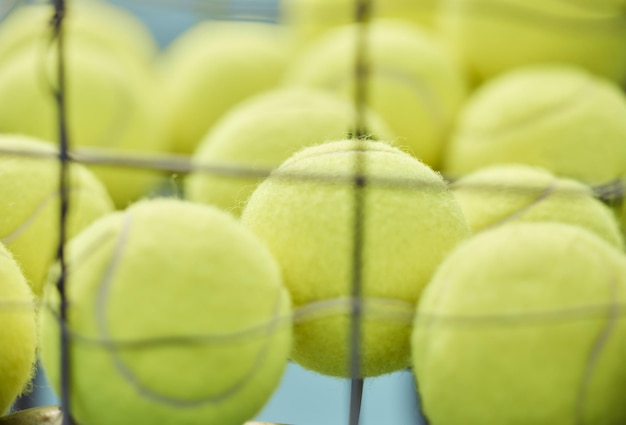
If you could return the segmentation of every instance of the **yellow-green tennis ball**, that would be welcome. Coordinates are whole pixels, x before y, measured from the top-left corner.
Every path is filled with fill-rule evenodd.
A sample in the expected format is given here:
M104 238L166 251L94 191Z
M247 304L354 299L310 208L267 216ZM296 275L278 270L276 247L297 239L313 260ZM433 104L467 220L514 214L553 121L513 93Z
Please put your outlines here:
M505 164L492 166L480 169L461 178L452 185L453 192L473 233L501 225L519 221L557 221L582 226L594 232L613 245L621 249L623 245L623 239L615 217L610 209L595 197L591 188L572 179L558 178L545 169L521 164Z
M33 295L18 265L5 247L0 243L0 415L6 412L13 402L25 389L32 375L36 358L37 338L36 316Z
M345 139L355 134L356 113L352 103L325 91L304 88L300 89L279 89L256 96L234 108L221 119L208 134L194 154L193 163L199 167L226 167L231 171L226 174L216 174L200 170L193 173L186 179L185 192L191 201L213 204L239 215L250 195L266 175L297 151L305 147L325 142ZM366 137L381 140L393 140L393 136L381 119L369 112L366 117ZM252 177L247 174L257 172Z
M623 361L625 328L623 306L626 299L626 261L622 252L588 230L563 223L517 223L483 232L463 243L445 259L422 296L417 312L412 339L413 364L423 409L431 424L461 425L486 424L621 424L626 422L626 412L623 407L626 372Z
M98 46L116 54L128 61L137 62L147 65L154 59L157 53L157 45L150 32L142 22L124 9L115 6L109 3L95 0L71 0L66 3L67 10L64 20L64 37L69 38L80 37L89 40ZM23 47L33 43L48 43L52 36L52 28L50 21L54 13L54 7L49 4L25 4L19 6L4 19L0 28L0 62Z
M468 229L460 209L441 176L413 157L383 142L347 140L322 144L299 151L280 166L252 194L242 214L241 221L264 241L280 263L286 285L290 291L296 308L295 338L292 359L306 368L332 376L350 376L350 302L354 265L353 258L355 235L355 162L363 161L366 187L362 191L363 242L360 269L363 299L362 314L361 375L365 377L388 373L408 367L410 358L409 347L412 314L422 291L439 264L451 249L468 235Z
M280 20L289 30L299 45L305 44L314 40L325 32L338 26L355 23L357 18L354 0L280 0ZM370 2L371 14L374 18L385 18L400 19L429 27L433 26L435 22L437 0L376 0Z
M512 71L490 81L476 91L466 104L459 118L456 130L447 148L444 169L451 176L460 176L489 165L515 162L544 167L559 176L568 177L593 185L606 183L622 176L626 163L626 98L617 85L605 79L595 77L581 69L562 66L534 66Z
M170 112L170 129L171 147L175 153L191 154L214 123L229 109L250 96L274 88L280 82L288 60L288 40L281 29L267 24L244 22L203 22L190 29L171 44L163 56L161 69L164 100Z
M120 59L117 55L95 45L86 38L76 37L67 39L66 50L66 101L69 144L73 147L103 149L105 154L121 156L148 155L164 151L166 147L160 107L154 92L152 75L145 68ZM56 83L56 50L43 41L25 46L6 59L0 68L0 99L12 99L0 103L0 132L26 134L56 143L58 139L58 115L53 88ZM123 207L150 191L161 177L160 173L117 166L94 165L89 168L102 180L118 207Z
M290 298L283 285L278 265L265 246L232 216L215 208L172 199L137 202L124 212L116 212L94 223L69 244L67 285L68 325L72 338L70 350L72 412L79 423L97 425L150 423L168 425L217 424L238 425L251 418L261 409L276 387L286 366L291 344ZM41 311L42 357L45 370L55 387L59 389L59 358L58 293L51 286Z
M60 212L59 169L58 150L49 144L29 137L22 136L0 135L0 241L10 250L21 267L26 278L36 296L41 295L48 270L56 257L59 240ZM110 198L102 184L95 176L80 164L71 164L69 172L69 206L66 231L67 238L73 237L95 220L111 212L114 207Z
M622 48L626 35L626 18L623 5L601 4L604 2L553 0L443 0L440 10L440 30L443 35L465 60L468 65L480 79L489 79L500 73L522 66L549 62L569 64L582 67L596 74L621 82L626 79L626 51Z
M398 144L405 146L418 158L436 169L440 164L445 139L466 95L466 81L458 66L434 36L406 23L391 20L372 22L367 33L367 105L380 115L398 138ZM340 93L350 100L354 99L355 80L355 56L357 48L358 25L348 25L331 31L310 45L290 67L286 79L287 84L313 86Z

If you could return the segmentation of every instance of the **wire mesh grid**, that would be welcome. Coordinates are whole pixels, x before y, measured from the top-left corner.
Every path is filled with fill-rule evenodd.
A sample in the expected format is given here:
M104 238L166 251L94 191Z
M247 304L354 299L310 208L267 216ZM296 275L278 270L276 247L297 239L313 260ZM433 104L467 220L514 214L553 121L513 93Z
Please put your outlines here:
M368 314L379 315L386 320L406 326L431 326L436 322L438 327L465 330L531 328L591 321L603 323L589 349L575 405L575 423L585 423L584 408L598 360L623 311L615 281L611 283L611 296L603 303L592 303L562 308L516 312L473 314L446 314L414 311L415 307L404 302L369 297L363 293L363 249L367 236L365 223L368 212L366 208L367 190L371 187L381 187L389 189L408 188L415 190L429 190L430 184L411 179L376 177L367 176L366 156L356 154L352 172L346 176L328 175L321 173L282 173L279 178L347 185L352 188L353 207L350 293L343 297L298 307L286 315L276 314L267 322L226 335L173 335L133 340L119 340L91 337L72 330L67 323L68 305L65 301L68 270L66 257L67 223L71 206L69 172L71 163L151 170L180 175L199 172L234 178L266 178L272 174L273 168L243 167L225 163L199 163L180 155L137 155L93 148L74 147L67 131L68 119L66 115L66 87L68 76L66 68L64 22L67 6L65 0L52 0L54 12L50 20L50 49L56 56L55 81L48 81L56 104L58 131L58 151L51 154L17 149L6 150L1 153L23 156L44 157L59 162L59 243L56 257L59 271L56 285L59 296L58 309L45 305L39 307L53 312L60 325L61 409L35 413L51 423L71 424L72 407L72 344L89 345L115 351L149 350L164 346L215 344L265 336L268 329L291 326L340 313L348 317L350 394L349 425L359 425L364 382L361 369L362 323L367 302L375 306ZM359 26L353 71L356 83L352 100L356 111L353 135L359 151L364 151L368 132L366 121L370 66L367 47L372 0L355 0L351 6ZM174 8L186 8L215 18L275 22L266 8L253 1L238 2L223 0L177 2L162 0L137 0L135 2ZM573 25L577 30L581 22L554 22L532 12L525 13L514 6L488 6L471 11L480 16L512 16L539 25ZM617 179L596 185L592 189L596 197L610 204L621 203L623 183ZM551 195L553 187L518 186L506 185L507 192L537 196L532 205ZM622 19L609 18L595 20L590 26L593 30L606 31L625 26ZM469 190L484 191L500 191L503 185L473 185ZM562 191L562 195L576 199L589 193L576 188ZM6 16L17 7L19 1L2 3L1 14ZM20 308L19 305L5 304L2 309Z

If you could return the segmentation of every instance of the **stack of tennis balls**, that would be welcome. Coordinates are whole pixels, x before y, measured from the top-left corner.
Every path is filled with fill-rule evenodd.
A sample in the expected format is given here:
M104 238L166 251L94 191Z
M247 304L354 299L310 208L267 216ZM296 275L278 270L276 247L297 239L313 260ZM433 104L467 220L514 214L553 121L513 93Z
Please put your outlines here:
M504 164L482 168L459 179L452 186L453 192L473 233L517 221L554 221L580 225L595 233L619 249L624 247L623 238L613 212L595 197L590 187L572 179L558 178L545 169L521 164Z
M622 47L626 36L626 16L624 12L624 3L619 1L556 0L442 0L438 15L439 29L451 46L456 49L479 80L487 80L501 73L523 66L548 62L565 63L584 68L595 74L620 82L626 82L626 50Z
M468 90L465 77L460 67L435 36L416 26L404 22L391 20L376 20L369 25L366 38L367 94L367 105L380 115L398 138L398 144L406 147L419 159L435 169L439 167L445 142L458 111L462 105ZM359 33L357 24L340 27L327 33L303 50L287 71L286 84L318 87L341 94L352 101L355 95L355 58Z
M357 16L357 10L355 0L280 0L280 20L282 24L286 25L299 46L305 45L335 27L355 23ZM430 27L434 25L436 10L437 0L374 0L370 2L372 16L377 19L382 18L402 19L413 23Z
M446 183L441 176L412 156L383 142L344 140L320 144L298 151L273 172L252 194L242 214L241 221L265 242L281 266L285 283L291 294L297 313L292 360L307 368L330 376L347 377L351 375L349 326L352 311L351 292L356 260L359 265L362 289L362 336L360 377L371 377L407 368L410 363L409 338L413 313L421 292L442 260L469 232L461 211ZM355 215L355 181L358 162L362 164L364 183L361 193L362 205L362 257L355 260Z
M475 92L465 105L446 151L444 169L447 175L456 178L483 167L494 164L517 162L543 167L562 177L568 177L593 185L603 184L619 178L626 170L626 98L617 85L610 81L593 75L575 66L538 65L520 68L488 81Z
M127 156L155 154L166 150L161 104L157 99L152 72L147 60L149 52L142 54L136 53L139 47L131 47L124 52L120 41L108 34L122 22L114 19L115 15L97 12L104 4L91 11L87 7L74 9L71 3L68 10L68 27L65 34L66 48L66 80L68 136L73 147L98 149L109 155ZM34 29L41 29L47 12L52 16L52 7L40 5L29 11L7 17L7 29L0 39L0 52L4 49L0 70L0 98L12 100L0 103L0 133L22 133L53 142L58 139L58 120L54 90L56 82L56 45L50 43L50 32L46 35ZM94 166L90 168L104 183L118 207L123 207L150 191L160 178L160 173L112 166ZM14 28L18 31L26 26L32 30L12 36L8 29ZM99 26L90 24L97 18L102 20ZM130 29L128 35L137 32ZM11 24L13 16L17 23Z
M305 147L333 140L339 140L356 134L357 115L354 106L345 100L325 91L305 88L285 89L271 91L258 95L233 108L218 122L201 143L194 155L193 161L197 168L186 180L185 195L192 201L216 205L239 216L249 196L270 171L278 166L294 153ZM365 117L365 137L382 140L393 140L391 132L377 115L370 113ZM202 171L203 166L204 167L225 168L221 174L209 171Z
M172 152L190 155L217 120L229 109L250 96L275 87L280 82L289 58L290 44L282 30L272 25L247 22L216 22L206 21L196 25L173 41L161 57L160 70L162 89L160 101L168 106L169 136Z
M71 335L71 406L76 422L93 425L155 423L167 425L202 424L238 425L254 416L262 407L275 389L286 366L291 344L291 301L282 283L279 266L264 245L233 216L216 208L173 199L156 199L135 203L123 212L117 212L100 219L70 242L68 249L67 301L68 325ZM59 355L58 292L49 284L41 312L41 354L45 370L56 389L60 388ZM55 282L57 270L51 273L50 281Z
M0 243L0 404L0 416L7 411L15 399L26 390L34 369L37 345L37 334L35 304L34 296L23 275L19 266L11 254L4 246Z
M36 297L41 295L48 270L56 257L59 240L60 212L60 194L59 183L60 165L58 157L58 148L48 143L27 136L11 135L0 135L0 226L0 240L12 253L19 264ZM68 239L76 235L95 220L111 212L114 208L113 202L102 184L91 172L81 165L72 162L69 169L68 192L69 209L67 219L66 235Z
M623 395L626 388L626 370L623 359L626 324L623 311L626 298L626 260L623 253L592 232L577 226L560 223L515 223L482 232L460 245L446 258L425 290L417 311L412 341L414 368L424 413L433 425L484 424L621 424L626 422L626 412L623 408Z

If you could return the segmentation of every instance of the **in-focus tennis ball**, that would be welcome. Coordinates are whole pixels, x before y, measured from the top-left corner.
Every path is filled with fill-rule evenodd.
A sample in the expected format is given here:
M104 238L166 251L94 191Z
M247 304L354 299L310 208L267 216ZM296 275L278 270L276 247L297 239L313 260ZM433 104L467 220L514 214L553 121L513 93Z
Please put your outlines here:
M161 114L161 102L157 102L153 87L153 77L146 67L123 60L115 53L99 47L88 39L76 36L68 38L66 46L66 94L68 137L72 147L99 149L108 155L127 156L142 155L146 156L166 150L163 121ZM31 43L15 52L4 60L0 69L0 99L12 99L0 104L0 132L26 134L52 142L58 142L58 116L54 90L56 82L56 62L55 49L43 38L39 43ZM160 173L117 166L94 165L89 168L103 181L117 206L122 207L146 194L161 177Z
M137 62L147 65L157 56L157 45L150 32L142 22L124 9L117 7L110 3L93 0L71 0L66 3L67 10L64 20L64 35L66 39L78 37L88 40L98 46L116 54L128 61ZM54 12L53 6L48 4L24 4L19 6L4 19L0 28L0 62L23 47L33 43L49 43L52 36L50 22Z
M16 397L24 391L32 375L36 356L37 340L37 334L35 308L32 292L26 282L18 265L4 246L0 243L0 415L7 411Z
M169 425L217 424L239 425L257 414L275 389L287 364L292 332L289 295L283 285L278 265L265 246L232 216L215 208L172 199L137 202L124 212L114 213L94 223L68 245L68 326L71 331L72 407L77 422L91 425L154 423ZM59 335L56 291L46 293L47 304L41 309L42 357L46 373L59 390Z
M555 221L578 225L594 232L613 245L621 249L623 245L623 239L616 219L612 211L595 197L590 187L571 179L559 178L542 168L518 164L506 164L483 168L461 178L452 185L453 192L464 214L472 232L477 232L493 227L518 221Z
M288 59L288 41L282 30L272 25L247 22L203 22L190 29L171 44L163 56L161 70L164 100L170 112L170 129L171 147L175 153L191 154L211 127L227 110L250 96L273 88L281 81Z
M0 241L10 250L21 267L26 278L36 296L41 295L48 270L55 258L59 241L60 207L59 163L57 149L49 144L26 136L0 135ZM70 165L68 186L69 204L66 232L67 239L73 237L92 222L113 210L114 206L108 194L102 184L94 175L81 165L75 163Z
M466 81L459 67L434 36L406 23L391 20L374 22L368 27L366 48L367 62L367 105L380 115L398 138L398 144L406 147L419 159L434 168L439 166L446 137L466 94ZM348 25L331 31L310 45L290 67L286 79L287 84L313 86L337 92L353 101L355 86L355 55L358 50L357 45L358 25Z
M355 134L355 127L357 120L355 109L351 103L328 92L312 89L279 89L256 96L234 108L219 121L203 141L194 155L193 162L198 166L228 167L230 171L224 175L200 171L191 174L186 180L185 193L190 200L216 205L239 215L248 198L267 173L278 166L296 151L308 146L330 141L342 140ZM379 140L393 140L393 136L381 119L372 113L366 113L366 137ZM255 172L259 175L250 176L245 173Z
M479 79L489 79L500 73L522 66L550 62L564 63L582 67L596 74L621 82L626 78L626 51L622 48L626 35L626 17L623 3L595 1L549 0L443 0L439 10L441 31L443 35L465 60Z
M558 176L569 177L593 185L606 183L620 177L626 168L626 99L618 86L607 80L595 77L579 68L555 66L538 66L518 69L491 80L475 92L466 104L460 115L456 130L447 149L444 171L452 177L458 177L489 165L503 163L524 163L546 168Z
M357 18L355 1L351 0L280 0L280 7L281 21L291 31L297 43L301 45L312 41L334 27L355 23ZM374 18L385 18L400 19L429 27L434 25L436 12L437 0L375 0L370 2L371 14Z
M242 222L264 240L281 265L286 285L290 291L296 308L295 339L292 359L306 368L332 376L350 376L350 335L351 289L355 270L360 271L362 290L362 343L360 349L361 375L365 377L385 374L407 367L410 359L409 345L412 315L422 290L439 264L451 249L469 234L461 211L441 176L413 157L385 143L349 140L322 144L299 151L280 166L252 194L242 214ZM355 163L362 162L366 187L362 191L362 233L355 232ZM360 261L354 262L355 249L362 251ZM356 247L354 243L362 234L362 243Z
M621 424L626 422L626 412L623 408L626 368L623 363L625 327L623 308L626 297L626 266L623 253L586 229L562 223L517 223L482 232L462 244L445 259L422 296L417 312L412 341L414 368L423 409L430 423L451 425L490 424Z

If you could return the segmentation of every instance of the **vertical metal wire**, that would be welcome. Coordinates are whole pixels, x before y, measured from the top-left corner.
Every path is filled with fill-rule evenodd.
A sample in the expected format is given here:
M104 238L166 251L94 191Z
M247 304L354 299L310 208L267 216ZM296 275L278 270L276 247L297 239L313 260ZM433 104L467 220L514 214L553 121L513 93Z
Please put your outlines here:
M349 420L349 425L359 425L360 419L363 391L363 380L361 370L362 312L362 283L364 227L364 209L366 181L364 159L360 145L355 156L354 191L354 206L352 268L352 273L350 335L350 366L351 382ZM356 17L357 27L355 59L355 89L354 98L356 113L356 124L355 135L358 143L362 143L366 135L365 109L367 104L367 82L369 70L367 55L367 40L368 26L371 10L371 0L356 0Z
M67 122L66 109L64 23L66 9L65 0L52 0L54 5L54 15L52 20L53 32L53 38L56 42L56 88L54 92L58 117L59 157L59 189L60 203L59 226L59 240L57 254L57 260L59 264L60 270L57 286L60 298L60 342L61 400L63 415L62 425L71 425L70 394L70 352L69 348L70 340L69 329L66 325L67 319L66 279L67 269L65 258L65 244L67 237L66 226L69 206L68 194L69 190L69 166Z

